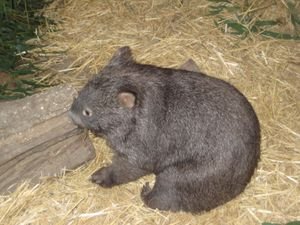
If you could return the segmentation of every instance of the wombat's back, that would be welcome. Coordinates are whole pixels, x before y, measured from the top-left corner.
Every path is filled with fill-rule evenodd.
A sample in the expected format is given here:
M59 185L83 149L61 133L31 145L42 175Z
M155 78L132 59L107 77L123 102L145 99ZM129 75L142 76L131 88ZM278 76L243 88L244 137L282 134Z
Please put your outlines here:
M148 125L153 122L156 129L156 137L160 136L168 140L169 145L161 144L161 148L158 147L157 154L161 154L166 151L166 148L171 148L179 152L183 152L188 157L190 153L195 157L201 159L205 156L212 157L221 157L225 163L247 165L252 163L255 168L259 155L260 133L259 123L256 115L251 105L243 94L230 84L224 81L201 73L157 67L150 65L137 64L129 66L128 71L124 68L125 74L130 74L126 79L130 78L143 87L143 103L141 116L145 127L140 127L139 132L147 134L152 130L147 130L145 126L152 127ZM165 162L180 160L181 154L177 157L168 157ZM224 159L228 156L228 162ZM236 160L234 156L238 156Z
M151 122L159 120L156 138L155 150L151 149L156 166L155 171L171 170L167 174L174 174L174 179L184 180L184 182L176 182L177 189L181 190L182 195L183 209L187 211L198 211L211 209L231 199L243 191L255 170L260 155L260 134L259 123L253 108L245 97L234 87L228 83L221 80L198 73L176 70L162 69L157 75L162 83L162 96L163 102L157 100L157 108L161 109L162 104L165 113L155 114L156 107L147 107L157 118ZM179 179L177 171L171 169L175 164L183 169L188 168L187 173L181 173Z

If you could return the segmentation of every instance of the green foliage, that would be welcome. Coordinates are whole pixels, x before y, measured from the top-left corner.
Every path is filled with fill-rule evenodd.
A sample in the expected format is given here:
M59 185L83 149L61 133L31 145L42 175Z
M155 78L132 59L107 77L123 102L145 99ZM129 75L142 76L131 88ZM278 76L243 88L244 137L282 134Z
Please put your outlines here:
M232 12L236 12L236 11L240 10L240 6L232 3L228 0L207 0L212 3L209 7L209 15L216 15L224 11Z
M273 20L260 20L256 18L255 12L247 12L247 5L242 6L234 3L228 0L207 0L211 3L209 7L209 15L218 17L214 22L216 26L224 32L229 33L234 35L238 35L242 38L246 38L252 33L257 33L263 36L277 39L294 40L300 40L300 36L297 34L297 30L300 25L300 12L297 12L296 5L288 1L287 3L291 21L295 28L295 34L282 33L269 30L272 27L276 25L278 26L281 24L277 21ZM223 12L228 12L232 15L230 19L223 16L222 15Z
M0 100L11 100L20 98L33 94L35 89L43 87L47 87L49 85L43 84L33 79L16 79L15 83L15 87L11 88L8 87L8 83L2 84L0 84Z
M291 221L293 222L289 222L284 225L300 225L300 221ZM264 222L264 223L261 224L264 225L279 225L281 224L275 223Z
M37 36L37 27L46 23L46 18L38 12L43 8L45 4L50 2L39 0L0 0L0 71L10 76L13 85L10 85L0 77L0 99L13 99L32 94L34 89L44 85L45 84L40 84L32 78L37 71L37 68L29 62L22 59L22 56L26 55L30 49L37 47L27 43L27 41ZM31 77L21 78L25 75L31 75ZM47 23L53 23L53 21L47 21Z
M296 30L298 30L298 29L300 25L300 12L297 11L296 7L296 3L292 3L291 1L288 1L287 4L290 14L290 18L292 23Z
M300 221L293 221L286 224L287 225L300 225Z

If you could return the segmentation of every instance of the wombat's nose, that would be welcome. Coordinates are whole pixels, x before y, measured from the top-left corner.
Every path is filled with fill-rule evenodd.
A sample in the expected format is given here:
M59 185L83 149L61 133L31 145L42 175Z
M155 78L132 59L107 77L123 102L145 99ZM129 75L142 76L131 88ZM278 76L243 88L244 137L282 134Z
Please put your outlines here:
M68 113L69 118L71 119L74 124L79 126L79 127L83 128L85 127L80 117L76 114L70 110Z

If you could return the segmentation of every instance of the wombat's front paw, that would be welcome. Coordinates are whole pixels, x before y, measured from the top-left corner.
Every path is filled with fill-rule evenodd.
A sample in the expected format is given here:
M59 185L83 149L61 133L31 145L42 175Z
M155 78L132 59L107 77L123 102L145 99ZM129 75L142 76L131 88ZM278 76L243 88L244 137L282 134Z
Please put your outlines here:
M112 169L109 167L103 167L92 174L91 179L92 182L102 186L103 187L111 187L115 185L114 176Z

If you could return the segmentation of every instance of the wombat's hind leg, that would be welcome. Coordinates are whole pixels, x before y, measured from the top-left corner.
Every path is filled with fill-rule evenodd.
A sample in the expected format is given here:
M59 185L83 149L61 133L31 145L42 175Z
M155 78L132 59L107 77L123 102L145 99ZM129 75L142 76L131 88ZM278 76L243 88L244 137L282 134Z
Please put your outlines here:
M130 163L126 158L118 157L120 156L115 156L112 161L112 164L106 167L104 167L96 171L91 177L91 181L104 187L112 187L112 186L130 182L135 180L143 176L148 174L148 172L139 168L138 168Z
M181 210L178 197L174 188L175 187L171 187L168 182L164 182L158 177L157 176L156 182L152 190L151 189L148 183L146 183L142 189L141 195L142 199L147 206L154 209L173 211L177 211Z

